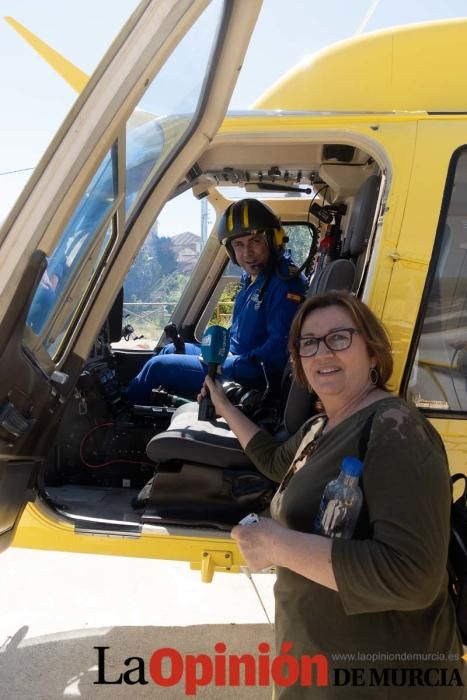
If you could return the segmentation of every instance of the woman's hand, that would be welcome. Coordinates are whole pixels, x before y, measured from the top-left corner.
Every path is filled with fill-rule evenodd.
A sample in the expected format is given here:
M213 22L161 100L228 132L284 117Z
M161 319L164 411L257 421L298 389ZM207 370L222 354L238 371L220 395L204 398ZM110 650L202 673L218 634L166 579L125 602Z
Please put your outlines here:
M229 426L238 439L242 447L245 448L254 435L259 431L259 427L251 421L236 407L229 401L224 392L221 385L218 381L214 382L209 376L206 376L204 384L197 398L199 401L206 396L206 389L208 389L217 414L225 419Z
M275 547L285 529L280 525L270 518L261 518L257 524L238 526L234 527L231 533L233 539L237 541L248 566L253 571L257 571L271 566L277 563L275 560Z
M331 559L332 544L334 540L328 538L288 529L270 518L260 518L260 522L255 525L237 525L232 531L232 538L238 542L241 551L250 569L256 571L274 566L280 566L291 570L334 591L338 590Z
M214 405L217 415L221 416L225 418L225 408L228 408L232 406L231 402L227 399L219 381L214 381L208 376L206 375L204 383L197 397L197 401L199 402L207 396L208 390L212 402Z
M245 526L238 525L232 529L232 536L237 542L249 568L254 572L274 565L287 568L311 580L333 590L338 591L333 569L331 555L333 539L288 529L282 526L270 518L261 518L259 523Z

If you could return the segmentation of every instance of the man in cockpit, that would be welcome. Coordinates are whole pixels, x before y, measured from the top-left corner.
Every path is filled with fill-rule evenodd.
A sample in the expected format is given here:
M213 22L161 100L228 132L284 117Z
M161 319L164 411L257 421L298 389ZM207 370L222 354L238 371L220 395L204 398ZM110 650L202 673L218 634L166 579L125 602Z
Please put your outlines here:
M249 387L265 388L265 374L270 379L281 374L287 361L287 340L292 319L305 294L306 280L283 250L287 239L279 220L271 208L258 200L244 199L230 205L223 214L218 229L219 242L225 246L231 260L242 268L241 287L235 300L230 331L229 355L222 366L222 378L235 381ZM161 386L170 393L186 396L196 396L202 385L208 369L201 359L201 350L198 345L186 343L185 354L174 354L174 345L167 345L161 353L149 360L129 385L128 398L131 403L145 405L152 403L152 390Z

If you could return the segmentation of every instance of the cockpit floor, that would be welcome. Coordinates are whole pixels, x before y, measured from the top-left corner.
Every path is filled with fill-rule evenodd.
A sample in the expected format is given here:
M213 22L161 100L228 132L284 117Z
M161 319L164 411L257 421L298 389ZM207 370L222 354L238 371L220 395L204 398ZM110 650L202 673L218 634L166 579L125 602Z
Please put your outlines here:
M100 520L109 520L136 523L140 523L140 515L131 505L133 499L139 493L139 489L106 487L99 487L68 485L56 487L47 487L46 495L58 510L68 514Z

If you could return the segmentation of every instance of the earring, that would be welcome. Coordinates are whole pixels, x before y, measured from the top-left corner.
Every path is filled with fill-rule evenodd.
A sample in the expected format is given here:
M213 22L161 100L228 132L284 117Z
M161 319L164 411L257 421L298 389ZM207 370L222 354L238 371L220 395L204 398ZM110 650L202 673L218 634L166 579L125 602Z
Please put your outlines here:
M379 379L379 375L378 371L375 366L371 366L369 372L369 378L372 385L375 386L378 384Z

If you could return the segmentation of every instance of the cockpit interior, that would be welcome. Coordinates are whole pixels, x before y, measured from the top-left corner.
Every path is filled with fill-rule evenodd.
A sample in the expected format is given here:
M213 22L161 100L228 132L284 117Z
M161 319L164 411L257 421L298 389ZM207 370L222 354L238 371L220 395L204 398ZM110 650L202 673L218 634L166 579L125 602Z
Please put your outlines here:
M255 470L224 420L198 421L196 396L172 396L161 387L154 387L152 405L132 407L126 399L126 386L147 360L169 341L179 338L180 343L199 342L227 285L239 278L216 236L216 222L231 200L256 196L270 205L281 219L296 263L308 278L308 296L332 289L347 289L361 295L378 242L378 231L384 211L385 186L389 168L379 155L337 136L334 142L319 142L296 129L292 119L290 129L273 136L250 118L244 133L223 128L173 192L172 205L185 196L208 201L214 212L212 229L185 284L167 325L146 346L124 341L138 336L138 327L126 319L124 289L118 296L83 368L76 390L67 406L40 478L40 497L64 518L73 520L77 529L128 532L147 526L187 526L217 531L228 530L248 512L266 513L276 486ZM267 381L261 391L229 382L225 389L228 397L258 424L283 441L316 411L316 400L295 383L289 366L278 383Z

